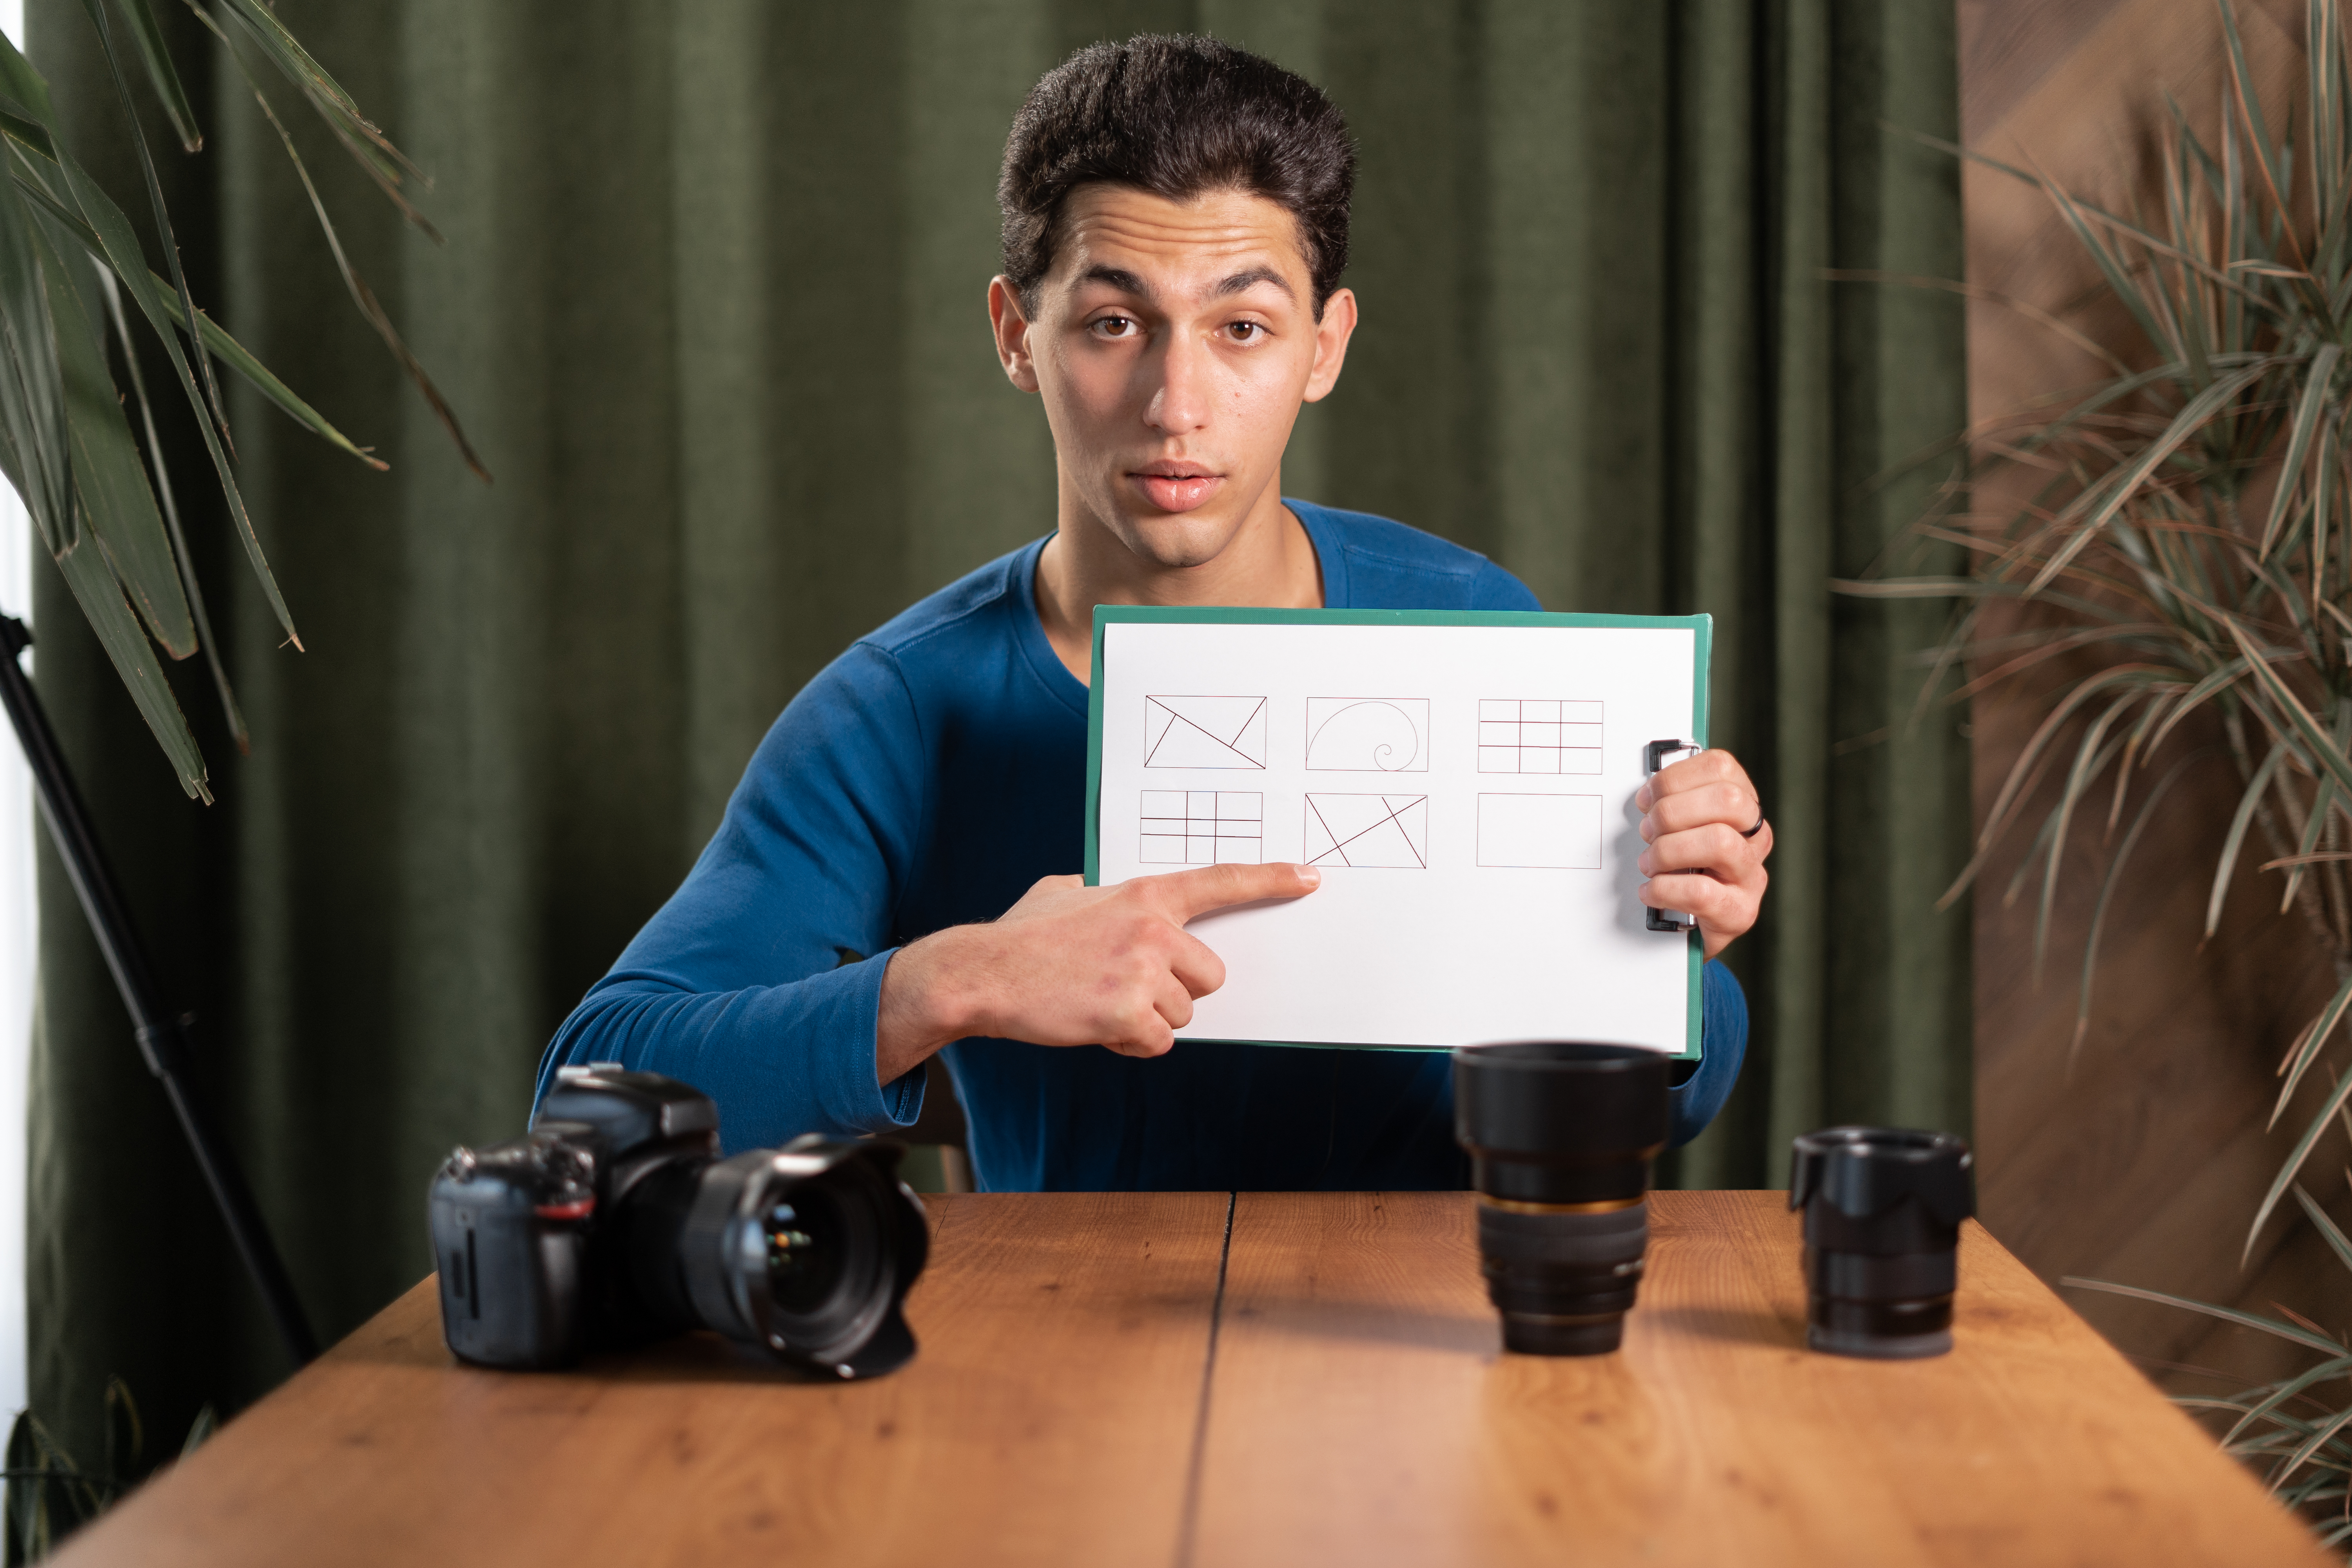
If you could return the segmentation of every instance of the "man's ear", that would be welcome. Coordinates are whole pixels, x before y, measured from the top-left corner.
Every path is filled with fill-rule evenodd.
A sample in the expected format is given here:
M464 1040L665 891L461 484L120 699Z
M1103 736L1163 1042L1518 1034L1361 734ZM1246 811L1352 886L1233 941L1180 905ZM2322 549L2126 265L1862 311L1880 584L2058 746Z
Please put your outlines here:
M1358 321L1357 302L1351 289L1338 289L1326 300L1322 320L1317 324L1315 361L1302 399L1307 403L1317 402L1328 395L1337 384L1343 365L1348 345Z
M1009 380L1021 390L1033 394L1040 390L1034 359L1028 343L1029 325L1023 313L1017 291L1003 275L992 277L988 289L988 308L1001 364Z

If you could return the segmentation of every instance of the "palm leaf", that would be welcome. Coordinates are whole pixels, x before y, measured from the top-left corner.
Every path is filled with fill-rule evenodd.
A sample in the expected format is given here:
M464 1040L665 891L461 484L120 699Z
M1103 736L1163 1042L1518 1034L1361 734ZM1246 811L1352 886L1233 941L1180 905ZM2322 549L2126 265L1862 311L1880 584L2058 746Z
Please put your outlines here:
M2036 574L2027 590L2029 597L2053 579L2106 526L2147 478L2205 423L2258 381L2278 360L2267 357L2258 363L2219 377L2183 406L2162 435L2116 476L2104 484L2104 496L2094 507L2084 505L2087 517Z
M77 269L89 276L87 266L71 269L44 243L43 262L67 394L72 463L79 497L109 564L155 638L173 658L184 658L195 650L195 633L177 561L105 363L103 314L70 274Z
M409 177L420 177L415 167L359 110L354 100L313 58L268 6L254 0L217 0L218 16L198 0L185 2L224 42L232 42L232 32L248 40L299 90L352 158L410 223L438 244L442 237L408 199L403 187Z
M2285 1080L2266 1127L2274 1128L2309 1068L2352 1007L2352 975L2347 975L2329 1000L2299 1034L2279 1069Z
M209 803L208 776L199 749L137 618L123 597L119 584L90 535L87 533L54 555L78 603L146 722L178 774L185 794Z
M2042 890L2038 907L2034 951L2036 975L2039 979L2067 839L2074 811L2092 784L2121 748L2105 746L2106 732L2138 699L2138 693L2126 693L2109 704L2087 729L2077 747L2053 815L2055 823L2045 858Z
M2123 840L2109 859L2088 929L2078 991L2077 1018L2069 1050L2070 1060L2079 1050L2090 1026L2095 973L2105 921L2113 896L2140 837L2166 795L2191 764L2202 759L2202 752L2179 759L2147 794Z
M211 318L200 312L197 320L198 334L207 353L236 372L297 423L373 468L383 471L389 465L357 445L289 389ZM94 259L112 269L113 252L84 217L20 167L14 175L18 194L70 234ZM27 163L37 163L63 185L67 181L47 132L31 119L10 110L5 95L0 95L0 129ZM148 269L142 315L152 304L163 321L184 331L187 323L168 281ZM6 39L0 35L0 65L5 64Z
M245 745L245 727L222 669L184 540L118 282L160 342L203 436L228 511L264 595L296 648L301 645L232 471L227 419L214 362L231 366L303 426L380 469L385 465L352 442L194 306L152 153L136 114L117 26L126 31L182 143L194 151L202 140L151 0L83 0L132 141L168 278L151 270L129 219L63 146L45 82L10 43L0 38L0 460L137 704L190 793L206 799L204 765L146 634L177 658L204 647L233 735ZM365 169L429 233L398 186L415 172L265 6L247 0L190 0L192 10L217 33L215 12L290 76ZM295 160L355 297L478 471L481 467L446 405L345 258L307 173ZM107 365L108 331L120 334L153 468L152 482ZM178 338L182 332L199 347L192 364ZM84 274L83 251L100 270Z
M352 300L408 376L460 452L469 469L487 484L493 478L468 440L445 396L404 341L374 293L349 260L340 237L299 151L261 89L246 76L262 112L277 133L299 178Z
M0 182L0 459L52 552L75 541L67 400L32 216L11 186Z
M2307 1463L2321 1447L2348 1425L2352 1425L2352 1406L2347 1406L2314 1430L2311 1436L2289 1456L2274 1477L2273 1485L2283 1482Z
M2352 1356L2341 1356L2317 1363L2300 1374L2273 1385L2263 1397L2240 1412L2238 1420L2221 1439L2225 1447L2237 1441L2246 1428L2271 1415L2287 1402L2315 1385L2344 1376L2352 1367Z
M83 8L95 26L129 129L149 198L157 237L169 265L170 276L186 318L193 319L197 311L184 272L160 182L115 45L111 26L102 0L83 0ZM208 358L201 354L195 356L199 377L221 444L231 447L225 405Z
M2022 803L2036 773L2036 763L2068 721L2086 704L2112 687L2166 674L2159 667L2131 663L2102 671L2072 688L2031 737L2007 775L1978 838L1978 850L1944 896L1946 902L1972 883L2012 815Z
M2279 910L2284 914L2292 907L2308 865L2312 863L2315 848L2337 805L2336 786L2332 778L2323 777L2319 782L2309 808L2296 853L2281 862L2287 869Z
M160 23L149 0L119 0L151 83L186 153L200 152L204 139L167 49Z
M2265 524L2259 553L2269 556L2292 503L2303 484L2313 437L2324 413L2329 412L2334 374L2342 353L2341 346L2331 342L2319 349L2305 369L2305 382L2294 416L2289 446L2284 458L2269 519Z
M2266 791L2288 753L2284 745L2273 745L2242 794L2218 859L2207 910L2204 935L2209 940L2219 929L2221 913L2243 842Z
M5 126L13 144L31 150L40 142L111 269L131 294L162 342L194 411L233 521L267 599L293 645L299 649L300 640L243 502L219 430L207 416L205 397L172 325L196 319L183 289L175 302L179 311L166 310L163 293L145 266L127 218L56 139L54 127L29 121L33 109L19 101L0 99L0 115L14 122ZM194 358L209 381L210 356L200 353ZM0 62L16 54L12 46L0 37Z
M2245 675L2249 667L2242 656L2221 665L2199 679L2166 716L2164 723L2149 742L2148 749L2151 752L2159 748L2179 724Z
M2061 1279L2062 1285L2172 1306L2277 1337L2331 1356L2344 1354L2345 1345L2292 1324L2233 1309L2113 1282L2067 1276Z
M196 631L233 742L241 753L250 753L249 732L228 681L209 622L206 605L184 532L168 470L161 459L161 443L137 352L112 274L101 267L97 270L111 322L121 348L134 401L140 412L148 452L153 456L152 477Z
M2242 1264L2251 1258L2252 1250L2263 1226L2347 1099L2352 1099L2352 1074L2347 1074L2335 1085L2322 1109L2310 1121L2268 1190L2249 1229L2242 1258Z
M2352 785L2352 758L2346 757L2277 672L2271 659L2257 647L2235 618L2225 622L2259 688L2284 720L2286 729L2297 742L2297 756L2331 777L2340 790Z

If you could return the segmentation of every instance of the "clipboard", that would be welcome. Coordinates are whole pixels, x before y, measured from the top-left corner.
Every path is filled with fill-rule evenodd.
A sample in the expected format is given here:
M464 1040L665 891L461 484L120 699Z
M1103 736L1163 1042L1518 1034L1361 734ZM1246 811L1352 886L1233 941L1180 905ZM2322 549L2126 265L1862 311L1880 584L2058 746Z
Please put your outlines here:
M1689 1061L1700 1058L1702 940L1695 929L1639 903L1635 789L1676 752L1706 745L1712 618L1513 612L1100 607L1094 613L1085 872L1088 885L1220 862L1300 860L1325 872L1321 888L1301 900L1213 911L1189 927L1224 960L1228 979L1176 1038L1311 1047L1436 1050L1512 1038L1570 1037L1642 1045Z

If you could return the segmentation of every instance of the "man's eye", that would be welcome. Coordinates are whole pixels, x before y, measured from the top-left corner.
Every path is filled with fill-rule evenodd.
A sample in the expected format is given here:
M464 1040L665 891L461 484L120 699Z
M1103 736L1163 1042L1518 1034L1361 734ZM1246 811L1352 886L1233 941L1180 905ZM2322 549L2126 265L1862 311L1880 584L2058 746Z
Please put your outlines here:
M1092 330L1097 335L1107 338L1116 339L1132 335L1137 329L1137 323L1130 319L1114 316L1104 318L1099 318L1092 323Z
M1231 323L1228 330L1235 342L1255 342L1265 334L1265 330L1261 323L1243 321Z

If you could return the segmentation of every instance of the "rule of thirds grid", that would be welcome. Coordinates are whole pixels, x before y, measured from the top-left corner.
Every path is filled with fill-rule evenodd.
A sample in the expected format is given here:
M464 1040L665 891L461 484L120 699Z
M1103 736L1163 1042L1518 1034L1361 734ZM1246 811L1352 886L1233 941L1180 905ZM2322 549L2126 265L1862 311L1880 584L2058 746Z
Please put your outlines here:
M1602 702L1593 700L1480 700L1477 771L1487 773L1598 774L1601 770Z
M1254 792L1201 791L1145 791L1141 792L1140 860L1148 864L1259 863L1262 859L1263 826L1263 793Z

